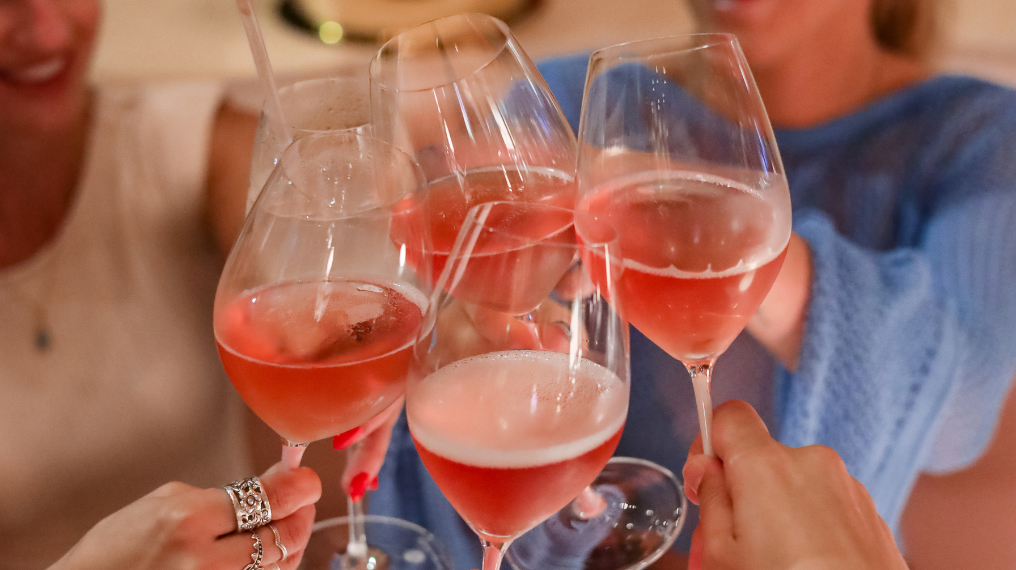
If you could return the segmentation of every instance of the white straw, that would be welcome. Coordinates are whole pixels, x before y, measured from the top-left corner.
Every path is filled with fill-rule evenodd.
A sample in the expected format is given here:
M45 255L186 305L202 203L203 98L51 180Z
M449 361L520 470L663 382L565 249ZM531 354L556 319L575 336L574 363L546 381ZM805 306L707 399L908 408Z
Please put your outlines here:
M269 106L269 119L273 124L273 128L284 137L286 147L292 140L292 135L283 113L267 52L257 19L253 9L252 0L236 0L243 24L251 50L258 76L265 94L266 102Z

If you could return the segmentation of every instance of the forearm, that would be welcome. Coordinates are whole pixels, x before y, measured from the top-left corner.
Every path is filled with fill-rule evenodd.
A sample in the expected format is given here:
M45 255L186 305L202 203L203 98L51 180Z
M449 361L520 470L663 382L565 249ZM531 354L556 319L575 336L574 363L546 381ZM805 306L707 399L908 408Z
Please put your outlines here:
M781 362L790 372L795 370L804 332L806 312L811 285L812 271L810 252L807 242L796 233L792 233L783 266L772 288L757 312L748 325L747 330Z

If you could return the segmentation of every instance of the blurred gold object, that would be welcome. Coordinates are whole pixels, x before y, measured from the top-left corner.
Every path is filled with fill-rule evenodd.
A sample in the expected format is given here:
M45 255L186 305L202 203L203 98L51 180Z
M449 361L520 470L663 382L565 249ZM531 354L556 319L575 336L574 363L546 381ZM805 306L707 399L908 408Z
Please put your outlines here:
M315 30L324 43L336 43L343 39L382 42L409 28L434 19L461 13L485 13L503 20L509 20L523 14L535 4L537 0L288 0L289 4L306 20L307 25Z

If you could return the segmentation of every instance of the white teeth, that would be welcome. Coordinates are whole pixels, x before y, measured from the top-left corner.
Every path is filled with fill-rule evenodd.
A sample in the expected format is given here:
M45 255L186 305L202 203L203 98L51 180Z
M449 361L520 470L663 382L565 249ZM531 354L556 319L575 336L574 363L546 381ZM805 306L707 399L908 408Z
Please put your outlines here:
M47 62L36 65L16 71L11 74L16 81L27 83L42 83L55 77L64 69L66 62L63 58L56 58Z

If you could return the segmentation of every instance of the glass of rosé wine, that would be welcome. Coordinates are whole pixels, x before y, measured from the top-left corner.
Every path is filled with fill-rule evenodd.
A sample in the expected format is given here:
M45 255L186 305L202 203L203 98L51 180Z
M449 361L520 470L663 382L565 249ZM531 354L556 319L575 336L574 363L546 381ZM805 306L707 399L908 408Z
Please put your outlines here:
M306 135L286 149L255 204L227 260L215 295L214 330L224 368L237 391L253 411L283 438L283 461L295 468L307 443L334 436L368 422L404 394L406 376L426 304L430 279L405 262L407 250L418 251L427 235L411 198L426 187L419 168L407 155L383 142L348 131Z
M573 208L575 200L574 172L576 159L576 141L573 133L542 77L503 21L481 14L466 14L437 19L403 32L383 45L370 64L372 134L406 152L420 164L431 189L427 192L430 232L433 248L431 277L439 276L469 208L490 201L519 201ZM426 252L409 252L412 263Z
M753 316L779 273L791 234L791 205L788 187L775 138L757 89L736 37L724 34L700 34L627 43L595 52L590 59L579 129L577 231L580 239L593 239L604 232L619 236L619 252L626 266L614 290L632 325L687 367L694 385L704 451L711 455L710 430L712 408L709 387L713 365Z
M629 389L628 325L608 299L617 297L611 289L621 265L610 243L577 243L570 223L563 231L544 220L572 220L572 210L539 203L519 202L489 202L469 209L429 303L407 388L407 421L424 466L452 505L482 540L484 570L498 570L504 551L514 539L571 503L598 475L614 451L626 419ZM528 308L524 318L518 317L519 306Z

